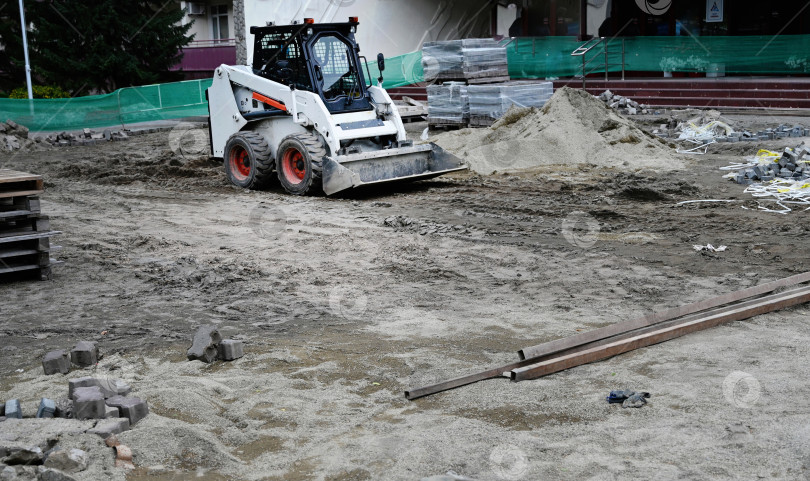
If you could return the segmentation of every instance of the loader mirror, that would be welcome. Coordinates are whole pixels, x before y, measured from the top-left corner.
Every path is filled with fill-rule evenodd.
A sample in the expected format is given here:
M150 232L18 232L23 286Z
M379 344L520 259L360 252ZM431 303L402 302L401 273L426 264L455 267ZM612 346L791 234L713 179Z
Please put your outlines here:
M383 54L382 53L378 53L377 58L377 62L379 71L382 73L385 69L385 59Z

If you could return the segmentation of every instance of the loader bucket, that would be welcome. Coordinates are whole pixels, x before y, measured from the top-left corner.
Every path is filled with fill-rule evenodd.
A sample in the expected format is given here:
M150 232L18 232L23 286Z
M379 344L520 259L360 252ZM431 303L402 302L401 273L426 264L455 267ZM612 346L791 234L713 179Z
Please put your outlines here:
M350 188L394 181L427 179L455 171L464 170L469 167L463 162L434 143L426 144L330 157L324 157L322 176L324 193L330 195Z

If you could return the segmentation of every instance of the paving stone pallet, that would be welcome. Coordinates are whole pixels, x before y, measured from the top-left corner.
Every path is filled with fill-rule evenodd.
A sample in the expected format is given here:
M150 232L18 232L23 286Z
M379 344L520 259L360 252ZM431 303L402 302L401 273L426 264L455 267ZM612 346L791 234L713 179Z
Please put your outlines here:
M50 238L60 232L51 230L49 218L41 214L39 195L44 191L42 177L37 175L4 169L0 169L0 281L8 281L12 276L31 275L43 280L50 279L52 274L52 267L60 262L51 259L51 252L61 247L51 245Z

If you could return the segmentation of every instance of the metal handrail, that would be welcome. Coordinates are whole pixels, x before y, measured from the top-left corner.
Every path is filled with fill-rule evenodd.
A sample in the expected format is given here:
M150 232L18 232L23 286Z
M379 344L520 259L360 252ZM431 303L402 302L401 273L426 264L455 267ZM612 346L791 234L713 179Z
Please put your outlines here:
M600 37L591 39L581 45L571 53L571 56L582 56L582 88L585 89L586 85L586 79L587 75L596 71L602 66L604 69L606 82L609 77L609 67L621 66L622 80L625 80L625 42L623 38L621 40L621 63L611 63L609 55L616 52L610 52L608 46L611 40L614 40L615 37L608 38L604 37ZM596 55L587 60L587 53L604 43L604 63L588 71L587 66L593 61L600 57Z

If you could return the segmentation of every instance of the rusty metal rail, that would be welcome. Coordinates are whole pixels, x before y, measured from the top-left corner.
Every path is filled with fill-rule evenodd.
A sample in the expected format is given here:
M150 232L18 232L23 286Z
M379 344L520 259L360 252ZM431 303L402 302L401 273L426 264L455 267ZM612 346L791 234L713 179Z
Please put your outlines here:
M516 381L531 379L580 365L609 358L628 351L658 343L727 322L745 319L761 314L810 301L810 286L800 287L794 286L810 281L809 272L664 311L574 336L519 350L520 361L405 392L406 398L411 400L488 379L506 377ZM784 287L796 287L787 291L762 297Z

